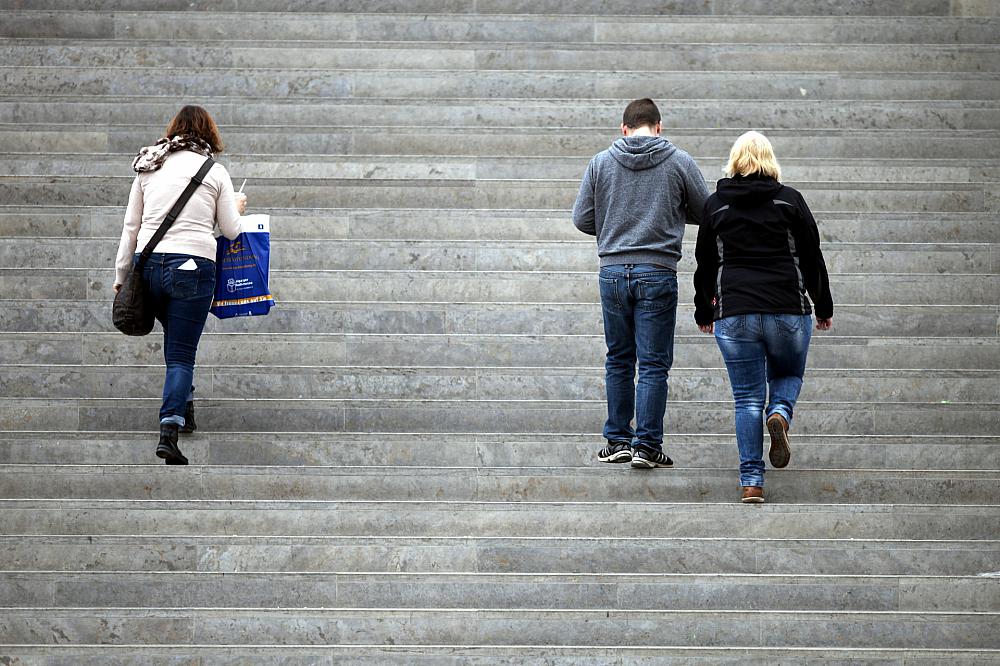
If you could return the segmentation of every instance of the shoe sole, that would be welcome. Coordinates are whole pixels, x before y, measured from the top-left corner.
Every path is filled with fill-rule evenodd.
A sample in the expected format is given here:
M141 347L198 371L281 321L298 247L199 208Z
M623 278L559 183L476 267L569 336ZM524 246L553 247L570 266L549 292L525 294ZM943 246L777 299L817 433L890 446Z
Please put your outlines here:
M769 459L773 468L782 468L788 465L790 458L790 451L787 434L781 419L779 418L769 418L767 421L767 428L770 436Z
M633 457L631 463L631 467L638 469L670 468L673 467L673 464L658 463L647 459L637 457Z
M746 498L742 498L741 501L743 503L764 503L764 497L748 497Z
M629 462L633 459L631 453L628 451L619 451L608 457L602 457L598 456L598 460L603 463L625 463Z

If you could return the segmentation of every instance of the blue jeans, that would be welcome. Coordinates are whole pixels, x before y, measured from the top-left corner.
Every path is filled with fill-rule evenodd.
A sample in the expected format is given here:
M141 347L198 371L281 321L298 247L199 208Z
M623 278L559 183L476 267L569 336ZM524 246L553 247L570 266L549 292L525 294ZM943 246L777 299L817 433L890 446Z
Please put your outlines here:
M644 264L636 265L626 264L601 267L599 278L607 353L605 378L608 408L608 417L604 429L604 437L610 441L656 452L662 451L663 427L668 391L668 374L672 365L674 334L678 293L676 273L672 270ZM638 385L634 383L638 360ZM630 424L635 416L635 428Z
M722 318L715 322L715 336L727 367L735 403L736 434L740 458L740 481L742 486L763 486L764 473L763 450L763 415L780 414L791 424L795 404L801 390L812 326L812 317L807 315L745 314Z
M215 286L215 262L204 258L181 254L153 253L144 268L143 276L149 290L149 295L155 306L157 320L161 323L164 335L164 353L166 371L160 415L161 423L175 423L182 427L185 423L184 415L187 401L193 398L193 381L195 360L198 344L206 322L213 298ZM179 267L191 261L195 264L194 270L184 270Z

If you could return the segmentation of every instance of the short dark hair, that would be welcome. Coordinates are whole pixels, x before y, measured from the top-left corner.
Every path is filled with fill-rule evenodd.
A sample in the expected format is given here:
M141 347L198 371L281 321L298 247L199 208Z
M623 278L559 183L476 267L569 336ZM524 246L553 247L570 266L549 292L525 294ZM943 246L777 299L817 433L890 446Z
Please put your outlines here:
M625 109L622 122L627 128L634 129L645 126L654 127L656 124L661 122L661 115L655 103L650 98L642 98L630 102Z
M194 105L185 105L172 120L166 131L166 137L171 137L179 135L186 135L193 136L202 140L209 144L214 154L222 153L224 146L218 128L209 113L204 108Z

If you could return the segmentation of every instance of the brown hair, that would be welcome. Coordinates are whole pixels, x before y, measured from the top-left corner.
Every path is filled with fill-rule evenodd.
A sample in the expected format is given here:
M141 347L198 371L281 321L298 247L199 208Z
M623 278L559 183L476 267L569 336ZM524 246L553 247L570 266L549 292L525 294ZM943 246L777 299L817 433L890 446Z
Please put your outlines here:
M224 146L218 128L209 113L204 108L194 105L185 105L172 120L167 128L165 136L170 137L181 135L188 135L196 137L208 143L213 153L222 153Z
M629 129L634 129L645 126L653 127L661 121L660 113L655 103L650 98L642 98L630 102L624 111L622 123Z

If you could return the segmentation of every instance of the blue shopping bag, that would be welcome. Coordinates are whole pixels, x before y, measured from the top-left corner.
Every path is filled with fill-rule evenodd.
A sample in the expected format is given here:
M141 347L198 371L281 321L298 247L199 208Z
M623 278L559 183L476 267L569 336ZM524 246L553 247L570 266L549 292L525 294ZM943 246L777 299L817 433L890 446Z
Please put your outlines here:
M268 285L270 241L269 236L269 215L258 214L240 217L242 231L234 241L221 236L217 240L216 271L216 284L214 300L210 311L221 319L242 316L266 315L274 304Z

